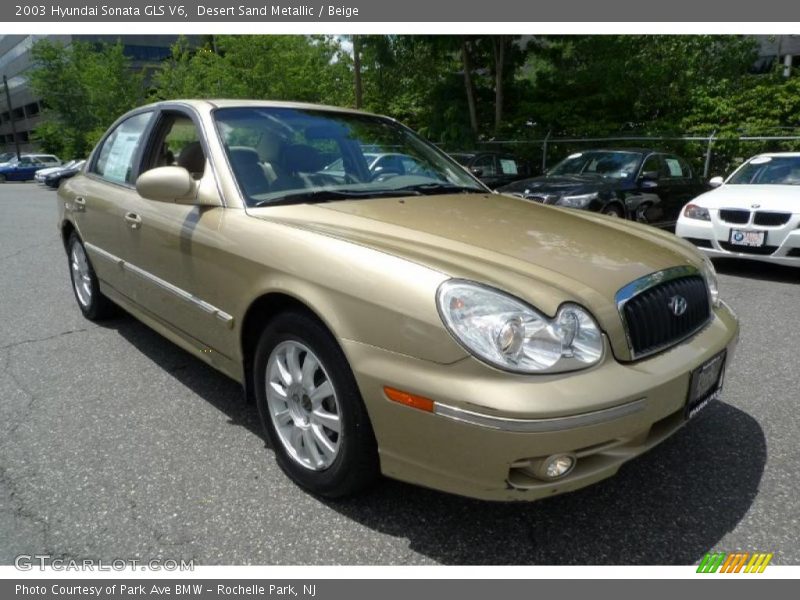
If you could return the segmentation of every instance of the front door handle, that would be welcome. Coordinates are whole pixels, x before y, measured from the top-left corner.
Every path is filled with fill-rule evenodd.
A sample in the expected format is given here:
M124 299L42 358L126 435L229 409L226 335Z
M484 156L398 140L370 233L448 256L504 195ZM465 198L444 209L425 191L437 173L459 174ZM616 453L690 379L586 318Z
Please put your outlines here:
M73 203L72 210L75 212L84 212L86 208L86 201L84 197L78 196L73 198Z
M127 212L124 217L129 224L132 229L138 229L141 225L142 219L138 214L131 212Z

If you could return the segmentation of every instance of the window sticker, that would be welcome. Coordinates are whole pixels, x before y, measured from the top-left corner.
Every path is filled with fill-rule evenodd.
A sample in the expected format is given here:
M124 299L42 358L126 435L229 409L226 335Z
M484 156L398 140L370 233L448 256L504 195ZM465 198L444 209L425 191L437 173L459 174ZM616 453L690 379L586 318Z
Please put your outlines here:
M500 159L501 170L503 174L509 174L514 175L518 174L518 169L517 165L515 161L511 159Z
M138 144L140 137L140 132L120 132L114 139L105 164L104 177L109 180L122 183L126 181L129 169L132 163L132 158Z
M673 158L665 158L666 163L671 177L683 177L683 173L680 164L678 160Z

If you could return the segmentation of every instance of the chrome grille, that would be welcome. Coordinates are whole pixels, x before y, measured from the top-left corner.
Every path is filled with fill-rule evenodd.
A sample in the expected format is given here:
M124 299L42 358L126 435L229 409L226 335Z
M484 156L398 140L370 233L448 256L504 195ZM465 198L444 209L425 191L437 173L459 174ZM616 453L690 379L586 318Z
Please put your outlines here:
M691 336L705 325L711 317L711 310L706 282L696 269L689 267L676 267L647 276L624 287L617 295L617 304L625 326L632 357L637 359L668 348ZM679 315L671 306L675 298L680 298L679 304L686 303Z

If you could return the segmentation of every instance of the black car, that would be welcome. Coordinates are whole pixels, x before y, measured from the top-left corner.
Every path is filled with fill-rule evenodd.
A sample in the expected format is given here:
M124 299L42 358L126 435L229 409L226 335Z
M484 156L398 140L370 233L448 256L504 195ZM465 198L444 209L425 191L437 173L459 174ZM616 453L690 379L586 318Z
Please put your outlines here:
M457 152L448 154L482 181L487 186L494 189L520 179L528 177L532 174L527 164L511 155L498 152L486 151L476 151L474 152Z
M44 183L49 187L54 188L58 188L62 180L70 178L82 170L86 160L80 160L71 165L49 174L45 176Z
M570 155L542 176L520 180L498 189L502 193L509 194L548 204L594 211L664 227L672 225L677 221L681 207L710 187L693 172L687 161L677 155L646 149L632 149L602 149L579 152Z

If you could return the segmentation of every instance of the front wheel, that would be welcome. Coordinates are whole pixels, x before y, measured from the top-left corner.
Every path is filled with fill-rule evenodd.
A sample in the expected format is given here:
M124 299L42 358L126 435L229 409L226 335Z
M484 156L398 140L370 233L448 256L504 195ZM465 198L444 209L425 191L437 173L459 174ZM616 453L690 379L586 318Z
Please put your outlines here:
M353 375L343 353L333 337L318 321L303 313L291 312L279 315L269 323L262 334L256 349L253 372L256 399L262 424L273 446L278 464L287 475L301 486L318 495L333 498L351 495L367 487L377 479L379 468L376 443L369 419Z
M623 218L623 211L621 207L615 204L611 204L603 208L602 214L606 215L610 217L619 218Z

